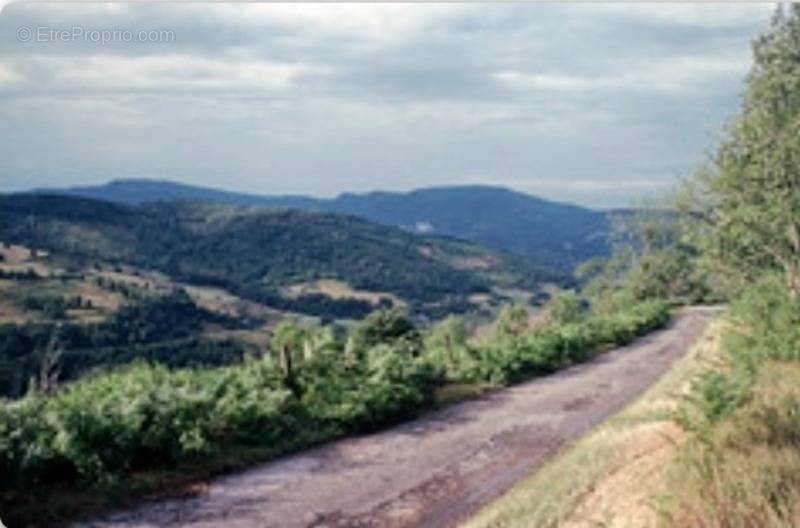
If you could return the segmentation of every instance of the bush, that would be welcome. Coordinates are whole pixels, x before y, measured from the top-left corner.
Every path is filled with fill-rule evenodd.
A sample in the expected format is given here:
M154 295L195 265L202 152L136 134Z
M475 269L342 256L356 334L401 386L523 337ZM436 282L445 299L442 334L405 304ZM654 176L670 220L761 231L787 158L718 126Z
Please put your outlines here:
M286 385L286 374L271 355L226 367L172 369L139 361L115 371L87 375L50 397L34 391L18 401L0 404L0 496L11 497L34 485L38 488L67 483L101 490L134 472L175 468L198 459L253 446L275 455L338 435L369 431L412 416L432 403L435 389L448 379L503 385L561 368L592 356L608 344L629 339L661 324L668 318L665 305L647 302L624 313L590 317L582 321L501 335L480 344L464 340L462 322L453 319L436 328L425 341L411 322L397 312L380 312L355 327L346 341L335 337L332 332L284 325L276 335L274 346L290 356L292 364L292 387Z
M669 526L747 527L773 527L798 526L800 519L800 454L800 366L794 363L776 362L770 360L763 365L753 383L750 397L729 409L710 427L705 428L682 447L676 465L668 476L669 497L664 514Z
M584 307L580 298L573 291L565 291L551 298L544 306L544 311L549 320L557 324L565 324L577 322L583 318L584 312Z
M596 315L579 322L557 325L550 325L526 332L513 333L502 332L493 340L467 347L463 353L467 358L458 363L455 371L457 376L465 381L482 382L497 385L503 385L535 375L545 374L587 359L606 346L613 344L621 345L629 342L639 336L661 326L667 322L669 315L666 305L655 300L636 305L625 311L608 315Z
M722 342L725 353L723 369L707 373L693 383L686 407L681 411L681 418L684 428L697 430L702 429L725 417L746 401L761 365L767 360L800 361L800 300L791 299L778 277L769 276L744 291L731 307L732 328Z
M235 368L171 371L163 367L140 364L106 375L89 377L73 384L63 393L50 398L35 393L18 402L0 406L0 444L2 448L3 486L54 482L70 476L95 484L117 479L127 471L175 466L179 462L212 452L226 442L252 440L256 432L261 442L278 442L292 435L282 414L292 410L288 393L279 387L274 370L270 364L254 362Z
M800 301L791 298L779 278L768 276L744 291L730 309L731 328L723 340L723 363L715 366L692 383L692 388L678 415L680 425L696 434L681 450L680 464L674 469L666 518L675 526L796 526L800 520L800 455L800 363Z

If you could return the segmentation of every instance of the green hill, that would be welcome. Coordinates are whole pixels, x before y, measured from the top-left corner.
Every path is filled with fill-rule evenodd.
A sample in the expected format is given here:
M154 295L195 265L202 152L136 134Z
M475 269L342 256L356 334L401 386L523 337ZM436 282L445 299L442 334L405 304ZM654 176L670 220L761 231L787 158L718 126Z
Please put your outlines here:
M416 313L432 316L478 309L476 297L483 302L500 301L500 290L512 288L534 291L544 282L565 282L566 277L549 269L533 266L526 260L454 239L418 236L399 229L378 225L356 217L309 211L183 202L168 202L128 205L83 198L34 194L0 196L0 240L38 247L89 263L95 261L129 265L161 271L177 281L222 287L240 296L280 309L331 317L361 317L376 305L365 300L365 292L374 293L378 306L404 302ZM356 294L333 296L313 288L314 281L337 280ZM289 294L287 288L301 286L299 294Z

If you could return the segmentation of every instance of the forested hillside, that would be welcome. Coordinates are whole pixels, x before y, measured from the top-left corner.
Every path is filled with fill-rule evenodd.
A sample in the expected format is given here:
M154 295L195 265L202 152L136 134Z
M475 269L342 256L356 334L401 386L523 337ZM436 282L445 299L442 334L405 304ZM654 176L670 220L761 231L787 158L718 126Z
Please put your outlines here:
M398 229L380 226L354 217L315 212L178 202L131 206L81 198L40 195L0 196L0 239L41 248L83 260L122 263L158 270L179 281L222 287L239 296L280 309L331 317L362 317L377 305L390 306L399 298L414 312L430 316L481 309L469 300L476 294L500 301L502 288L525 289L533 293L547 282L568 283L568 276L544 267L536 267L524 259L451 239L415 236ZM356 298L337 298L315 291L288 296L284 288L326 279L341 281L354 290L376 293L376 303Z
M105 185L43 190L47 192L102 199L131 204L180 199L229 204L276 206L351 214L386 225L397 226L415 232L453 236L526 257L536 263L549 265L567 273L578 263L589 258L607 254L609 225L604 213L573 205L555 202L500 187L486 186L458 186L420 189L406 193L392 192L378 192L363 194L346 193L332 199L319 199L301 196L264 196L231 192L164 181L142 180L116 180Z

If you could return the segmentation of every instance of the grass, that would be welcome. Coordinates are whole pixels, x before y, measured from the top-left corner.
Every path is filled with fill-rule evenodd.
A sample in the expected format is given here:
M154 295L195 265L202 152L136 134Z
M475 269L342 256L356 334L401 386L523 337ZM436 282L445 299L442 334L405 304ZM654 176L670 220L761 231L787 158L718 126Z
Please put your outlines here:
M682 447L677 465L670 469L663 513L664 523L669 526L691 526L701 528L780 528L800 525L800 365L794 362L770 361L762 366L747 402L723 420L706 430L701 431Z
M331 298L339 300L344 299L364 300L374 305L378 304L382 298L390 299L396 306L407 306L407 303L394 294L382 292L377 292L354 289L350 285L343 281L330 279L315 280L317 281L295 284L282 289L283 294L290 298L296 298L302 295L313 294L323 294Z
M648 476L643 479L635 474L636 468L649 464L659 468L667 451L651 451L647 441L665 447L675 440L671 436L677 428L672 418L679 401L688 388L687 381L706 368L708 360L717 353L721 322L712 323L692 350L674 364L669 372L637 399L574 443L564 447L558 455L521 481L499 499L485 507L464 524L464 528L490 528L577 526L604 526L613 524L615 519L631 514L631 507L655 521L658 508L657 504L648 504L645 497L657 495L656 480ZM640 521L636 526L649 525ZM643 499L631 504L636 498ZM651 484L652 490L645 489Z

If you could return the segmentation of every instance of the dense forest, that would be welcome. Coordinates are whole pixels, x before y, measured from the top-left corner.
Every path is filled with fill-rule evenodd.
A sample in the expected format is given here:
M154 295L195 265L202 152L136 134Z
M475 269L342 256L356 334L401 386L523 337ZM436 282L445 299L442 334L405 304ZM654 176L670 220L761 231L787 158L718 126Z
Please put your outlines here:
M241 325L241 321L199 308L184 292L156 297L125 305L103 322L88 324L46 321L21 324L0 324L0 397L19 397L27 391L30 383L51 387L76 378L92 369L101 368L105 369L139 359L171 367L206 366L226 364L241 361L249 348L242 342L231 340L213 340L202 337L201 332L208 324L231 329Z
M397 229L380 226L353 217L291 210L275 210L179 202L161 203L134 207L87 199L44 195L0 196L0 239L27 244L90 261L126 263L166 273L175 280L222 287L241 296L288 310L334 318L361 318L375 306L354 299L336 299L310 294L291 299L280 294L280 287L322 279L340 279L355 289L392 294L408 301L413 312L435 316L469 309L469 295L491 294L496 287L524 288L534 291L547 282L569 284L569 274L536 265L520 257L491 251L457 240L432 237L421 238Z
M605 213L570 204L555 202L501 187L482 185L451 186L419 189L405 193L393 192L375 192L364 194L345 193L335 198L323 199L304 196L265 196L230 192L175 182L140 179L113 180L105 185L76 187L65 189L43 189L36 192L86 197L130 204L139 204L170 200L187 200L210 203L290 208L353 215L386 225L400 227L413 232L452 236L498 250L510 252L567 272L583 260L608 254L608 221Z

